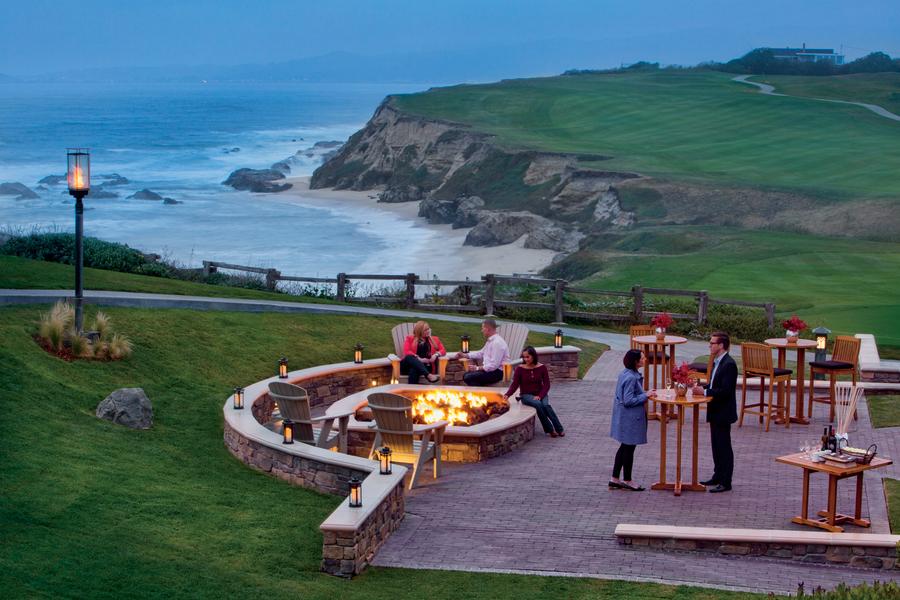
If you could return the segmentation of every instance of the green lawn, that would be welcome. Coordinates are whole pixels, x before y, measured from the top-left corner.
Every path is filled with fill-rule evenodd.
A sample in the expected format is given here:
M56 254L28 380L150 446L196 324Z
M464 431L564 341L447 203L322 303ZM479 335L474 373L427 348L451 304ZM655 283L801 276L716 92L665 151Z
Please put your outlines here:
M896 395L867 395L866 400L869 410L870 417L874 427L896 427L900 426L900 396Z
M379 318L109 308L115 326L134 340L135 354L124 362L64 362L45 353L30 338L42 306L0 307L0 532L0 584L4 597L162 597L439 598L647 598L699 599L762 597L695 588L584 579L373 568L351 582L320 574L321 536L317 527L340 500L290 485L247 468L224 450L221 408L232 386L269 376L279 355L289 356L292 368L343 360L362 330L371 355L388 353L392 320ZM114 388L140 385L153 401L155 426L149 431L132 431L94 418L98 402ZM476 334L476 327L442 323L436 329L448 339L462 333ZM585 344L590 359L600 354L601 346ZM534 336L532 343L546 344L549 336Z
M893 175L900 170L900 153L896 152L900 125L858 107L794 98L764 96L749 86L731 81L732 75L715 72L659 72L603 74L512 80L483 85L462 85L395 97L398 108L412 113L466 123L498 136L500 142L512 147L613 156L614 160L597 163L600 168L634 170L659 177L733 185L794 190L830 198L900 197L900 180Z
M892 533L896 534L900 534L900 480L884 478L885 491L888 501L888 505L889 519Z
M775 86L776 92L803 97L833 99L860 102L878 105L896 114L900 114L900 73L889 72L874 74L868 73L825 77L805 76L756 76L750 79L755 82L766 83Z
M598 289L628 289L638 283L646 287L672 287L695 290L708 290L713 298L775 302L779 316L799 315L812 327L825 326L837 333L873 333L879 345L900 346L900 299L897 294L900 284L900 244L826 238L802 234L717 228L714 236L700 237L699 245L682 252L665 253L648 240L633 251L599 250L590 258L604 268L587 283ZM665 228L666 236L698 237L696 230L685 228Z

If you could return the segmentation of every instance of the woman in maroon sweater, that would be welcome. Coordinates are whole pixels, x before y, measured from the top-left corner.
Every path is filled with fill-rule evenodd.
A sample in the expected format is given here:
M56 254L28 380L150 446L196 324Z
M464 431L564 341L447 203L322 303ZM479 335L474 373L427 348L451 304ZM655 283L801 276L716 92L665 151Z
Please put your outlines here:
M549 403L548 393L550 388L550 382L549 373L545 365L538 362L538 356L534 346L528 346L523 351L521 356L523 363L515 369L513 380L508 390L504 395L504 399L508 399L518 387L520 394L520 398L523 403L534 408L540 421L545 433L553 437L565 436L564 430L555 412Z

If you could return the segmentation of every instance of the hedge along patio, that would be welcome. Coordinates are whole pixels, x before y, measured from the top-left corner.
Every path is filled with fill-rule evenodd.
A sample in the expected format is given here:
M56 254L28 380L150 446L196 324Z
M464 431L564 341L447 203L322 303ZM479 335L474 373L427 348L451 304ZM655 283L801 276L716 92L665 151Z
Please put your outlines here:
M272 404L268 399L268 382L285 381L307 388L312 406L327 407L346 396L390 382L392 362L384 358L355 363L338 363L289 372L286 380L274 377L247 385L244 392L248 408L236 409L231 395L223 408L225 418L224 441L230 452L249 466L272 474L293 484L337 495L349 494L349 478L356 477L362 480L363 507L351 508L347 499L319 526L323 533L322 570L330 574L348 577L360 573L387 539L398 527L404 516L404 477L408 470L397 464L390 475L379 475L377 462L362 457L342 454L302 444L283 445L281 436L263 426L271 416ZM572 346L560 348L538 347L539 354L557 379L571 379L577 376L579 348ZM461 380L463 371L457 362L448 365L448 383Z

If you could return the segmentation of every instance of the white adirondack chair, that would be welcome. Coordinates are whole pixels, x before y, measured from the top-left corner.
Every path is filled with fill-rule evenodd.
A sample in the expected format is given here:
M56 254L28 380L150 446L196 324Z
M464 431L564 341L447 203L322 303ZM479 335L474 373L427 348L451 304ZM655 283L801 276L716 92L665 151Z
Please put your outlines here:
M441 464L441 446L445 429L448 424L447 420L428 425L414 425L412 414L412 400L399 395L388 393L373 393L368 396L368 405L374 416L375 422L371 427L375 429L376 433L369 457L374 459L379 448L386 445L391 449L393 461L412 464L413 470L408 489L415 487L422 468L431 460L433 467L433 475L435 479L439 477Z
M353 411L342 414L318 417L311 417L309 398L306 390L299 386L283 382L269 382L269 396L277 403L282 418L291 420L294 424L294 439L304 443L327 449L336 448L343 453L347 453L348 423ZM338 422L338 431L330 436L336 418Z
M410 322L397 325L392 329L392 338L394 345L395 352L387 356L391 362L392 368L392 381L399 381L400 377L400 364L402 357L404 344L406 337L413 334L413 330L415 323ZM456 352L448 352L447 355L439 358L438 369L438 374L442 382L444 381L448 362L451 358L456 358Z

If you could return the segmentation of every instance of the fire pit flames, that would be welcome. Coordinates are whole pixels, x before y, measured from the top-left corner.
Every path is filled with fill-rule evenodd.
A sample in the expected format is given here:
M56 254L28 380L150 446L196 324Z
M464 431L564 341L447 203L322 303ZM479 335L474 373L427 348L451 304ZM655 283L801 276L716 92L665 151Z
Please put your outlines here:
M452 425L470 425L482 422L494 415L502 414L508 410L508 405L501 400L490 401L486 395L470 392L460 392L437 389L415 394L412 399L413 418L416 423L429 424L441 420L446 420Z

